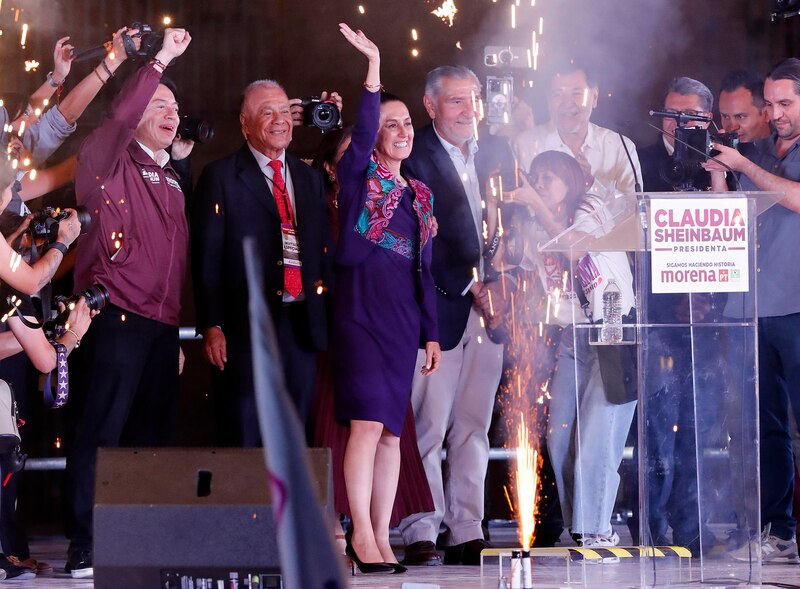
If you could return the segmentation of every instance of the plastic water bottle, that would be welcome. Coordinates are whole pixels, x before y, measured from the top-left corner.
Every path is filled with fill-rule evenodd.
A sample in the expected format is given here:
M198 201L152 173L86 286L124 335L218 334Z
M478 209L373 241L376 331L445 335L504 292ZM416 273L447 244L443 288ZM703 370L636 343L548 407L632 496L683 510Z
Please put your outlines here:
M621 304L621 291L616 283L615 279L610 279L603 292L603 324L601 330L601 341L606 344L614 344L621 343L623 338Z

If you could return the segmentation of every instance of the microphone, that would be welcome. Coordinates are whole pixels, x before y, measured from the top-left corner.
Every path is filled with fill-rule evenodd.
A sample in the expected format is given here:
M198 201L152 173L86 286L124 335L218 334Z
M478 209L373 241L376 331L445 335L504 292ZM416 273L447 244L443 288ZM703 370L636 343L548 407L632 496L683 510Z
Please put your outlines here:
M677 120L679 127L690 121L705 122L710 123L713 119L710 117L702 115L698 115L681 112L650 110L648 115L653 116L671 118Z
M618 132L621 141L628 160L632 171L634 176L635 192L642 192L642 185L639 180L633 160L625 141L625 138L621 132Z
M644 121L647 125L663 134L672 138L677 142L700 154L704 157L713 161L730 171L736 183L738 192L742 190L740 181L735 171L729 166L717 158L708 154L692 145L682 140L675 135L647 121ZM665 113L667 114L662 116L669 116L673 118L677 115L683 113ZM706 121L711 120L707 117L700 117L698 116L696 120L702 119ZM658 116L659 111L650 111L651 116L655 113ZM686 115L689 116L696 116L694 115Z

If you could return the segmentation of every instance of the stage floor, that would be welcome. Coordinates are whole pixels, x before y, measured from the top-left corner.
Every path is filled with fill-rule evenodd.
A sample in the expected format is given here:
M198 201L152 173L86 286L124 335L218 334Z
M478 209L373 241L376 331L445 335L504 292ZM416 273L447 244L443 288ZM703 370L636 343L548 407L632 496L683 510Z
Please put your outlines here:
M346 580L351 587L366 589L498 589L497 559L492 559L484 568L484 576L481 580L480 567L450 566L426 567L411 567L407 574L379 576L357 575L353 578L348 574ZM571 562L569 582L566 577L566 566L563 559L543 558L534 561L534 586L538 589L552 589L586 587L593 589L623 589L640 587L639 563L635 559L623 559L618 563L583 566L579 563ZM92 580L73 580L63 572L67 543L62 537L34 537L31 543L32 554L36 559L53 565L53 572L39 576L34 580L21 582L3 581L0 585L62 589L93 588ZM702 587L718 589L732 587L742 588L747 586L721 578L712 582L701 583L698 577L698 566L676 558L658 562L658 587ZM763 587L800 587L800 565L764 565L762 573ZM502 532L493 528L492 533L495 543L512 545L513 532ZM666 583L669 578L675 579L676 583Z

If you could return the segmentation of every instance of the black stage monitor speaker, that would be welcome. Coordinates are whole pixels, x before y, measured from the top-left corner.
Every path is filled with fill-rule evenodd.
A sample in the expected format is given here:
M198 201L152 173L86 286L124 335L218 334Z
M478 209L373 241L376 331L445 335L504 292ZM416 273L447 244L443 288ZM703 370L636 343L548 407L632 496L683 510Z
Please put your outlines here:
M94 517L94 588L99 589L277 589L281 588L279 556L263 451L259 449L198 449L167 448L163 449L99 449L97 459ZM333 522L333 508L330 452L326 449L309 449L308 454L312 477L323 510Z

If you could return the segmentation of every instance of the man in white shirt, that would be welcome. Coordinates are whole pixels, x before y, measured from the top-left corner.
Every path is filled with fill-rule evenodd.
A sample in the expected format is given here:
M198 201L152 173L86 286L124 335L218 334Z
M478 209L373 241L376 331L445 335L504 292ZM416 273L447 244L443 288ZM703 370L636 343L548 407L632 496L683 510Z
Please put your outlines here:
M601 364L596 348L589 345L585 329L576 338L569 327L561 336L557 372L551 384L552 397L547 434L547 448L555 476L564 524L579 544L588 547L605 547L617 545L619 540L610 523L620 479L618 471L626 438L633 418L635 403L623 390L606 390L601 373ZM587 191L598 197L585 199L586 209L593 210L616 193L635 191L641 180L641 171L634 144L620 134L591 123L590 119L598 99L599 89L589 70L576 62L557 63L552 71L548 88L548 105L551 121L519 135L513 145L520 167L527 170L535 157L546 151L559 151L574 157L585 171ZM626 281L621 287L632 300L632 281L629 268L624 267L625 256L621 254L622 264L615 276ZM613 274L608 266L601 273L607 278ZM595 259L588 256L583 259L594 266ZM601 297L605 282L596 293ZM511 197L531 188L526 186Z
M512 146L520 168L527 171L535 155L550 150L561 151L573 156L584 168L591 179L589 191L604 197L614 192L632 192L641 181L641 171L633 142L627 138L618 133L591 123L590 118L598 100L599 88L589 69L577 63L566 62L553 69L548 87L548 107L550 121L520 134L514 139Z

